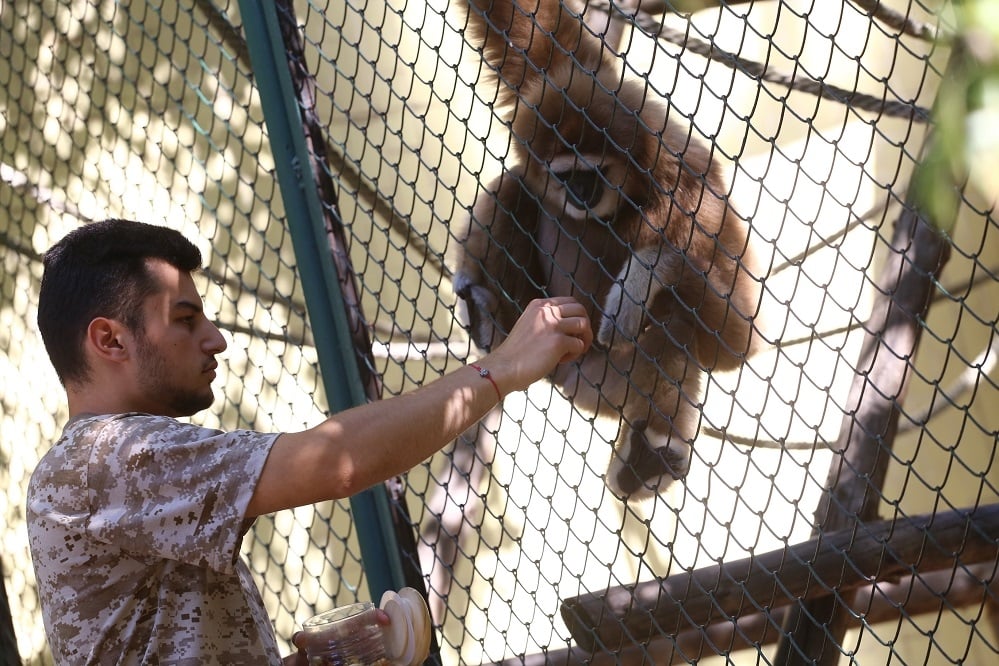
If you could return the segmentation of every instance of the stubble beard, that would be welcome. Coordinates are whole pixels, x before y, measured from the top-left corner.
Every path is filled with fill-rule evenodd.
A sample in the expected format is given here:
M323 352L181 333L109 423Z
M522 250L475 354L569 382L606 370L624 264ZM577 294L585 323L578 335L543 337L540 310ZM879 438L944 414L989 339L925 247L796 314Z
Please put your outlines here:
M170 416L190 416L210 407L214 402L214 396L210 385L199 391L177 385L171 375L170 364L154 346L149 344L141 332L137 337L141 376L140 380L143 391L152 401L161 406L161 411Z

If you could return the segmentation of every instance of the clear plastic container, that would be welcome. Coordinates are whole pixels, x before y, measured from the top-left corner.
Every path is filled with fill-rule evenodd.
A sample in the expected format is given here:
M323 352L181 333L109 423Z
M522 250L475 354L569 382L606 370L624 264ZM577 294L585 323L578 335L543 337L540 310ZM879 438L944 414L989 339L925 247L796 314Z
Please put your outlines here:
M312 617L303 624L303 635L299 639L307 653L309 666L388 666L392 663L386 657L384 639L381 627L378 623L375 604L368 602L361 602L337 608Z

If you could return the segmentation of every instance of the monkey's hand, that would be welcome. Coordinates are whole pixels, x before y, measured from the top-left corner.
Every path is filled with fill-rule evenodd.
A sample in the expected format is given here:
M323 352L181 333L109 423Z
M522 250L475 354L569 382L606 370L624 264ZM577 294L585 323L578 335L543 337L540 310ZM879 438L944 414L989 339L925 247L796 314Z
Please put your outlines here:
M476 280L476 276L464 271L459 271L454 278L454 288L457 295L461 298L464 305L463 312L463 325L468 329L473 341L480 349L488 351L496 344L502 341L495 322L499 311L499 305L498 300L493 292Z
M636 301L631 290L634 286L631 281L625 281L619 278L612 286L607 295L602 311L597 338L598 342L605 347L610 347L634 341L640 332L645 314L645 300Z
M597 334L597 341L605 347L634 344L644 329L649 317L656 318L655 311L660 317L672 309L672 303L676 301L676 286L682 273L684 259L678 252L658 246L636 250L620 271L608 293L602 308L602 315Z

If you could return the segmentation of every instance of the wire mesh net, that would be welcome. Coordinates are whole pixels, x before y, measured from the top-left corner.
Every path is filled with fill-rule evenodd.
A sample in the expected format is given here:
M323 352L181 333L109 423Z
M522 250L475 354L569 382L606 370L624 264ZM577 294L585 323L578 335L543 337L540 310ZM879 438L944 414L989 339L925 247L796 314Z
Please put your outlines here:
M663 160L682 160L703 199L691 205L670 181L653 187L692 220L718 200L747 229L759 306L730 315L752 319L759 349L744 363L723 371L684 351L683 362L699 380L695 391L659 366L659 381L681 386L676 403L693 414L696 433L684 478L637 502L613 493L614 448L621 432L639 431L634 414L613 403L598 416L579 388L555 380L511 396L479 425L405 477L405 497L433 615L440 662L768 663L812 657L866 663L988 663L999 652L994 577L997 555L989 508L998 503L995 474L997 249L991 168L969 171L942 238L912 222L912 175L925 154L931 109L949 100L955 50L942 37L958 29L951 3L759 1L749 2L579 3L568 14L602 45L599 68L589 67L587 103L610 98ZM23 521L29 473L66 421L66 406L35 327L41 254L74 226L112 216L178 227L201 247L207 266L197 283L229 346L215 389L221 400L195 420L210 426L287 432L316 424L328 408L289 228L250 52L237 2L12 2L0 3L0 224L5 270L0 276L2 569L20 653L26 663L49 663ZM646 181L639 142L621 144L570 91L574 86L536 58L521 70L532 89L489 60L464 8L446 0L295 1L293 21L335 192L382 397L399 395L479 357L472 300L457 276L468 273L469 228L479 229L484 254L474 256L497 297L516 311L518 280L545 294L562 287L591 298L594 314L628 333L607 305L612 283L627 283L624 257L592 250L596 231L579 222L602 205L596 189L623 191L607 161L617 152ZM284 647L307 616L367 596L366 569L349 503L331 502L259 519L242 547ZM563 110L538 122L543 104L510 104L538 89L555 90ZM596 153L568 140L573 117L600 134ZM482 207L510 212L524 238L512 243ZM694 156L698 144L725 178L708 186ZM518 259L525 248L553 263L539 274ZM649 298L633 298L640 316L663 322ZM573 48L548 47L549 58L572 53L576 73L587 68ZM553 235L524 233L529 210ZM610 363L607 377L638 375L633 366ZM504 58L522 58L527 46L510 38ZM496 184L505 177L519 188L515 205ZM683 348L678 327L668 327L670 349ZM633 197L602 218L621 221ZM497 270L496 247L514 269ZM563 141L546 154L545 132ZM573 154L571 170L553 158Z

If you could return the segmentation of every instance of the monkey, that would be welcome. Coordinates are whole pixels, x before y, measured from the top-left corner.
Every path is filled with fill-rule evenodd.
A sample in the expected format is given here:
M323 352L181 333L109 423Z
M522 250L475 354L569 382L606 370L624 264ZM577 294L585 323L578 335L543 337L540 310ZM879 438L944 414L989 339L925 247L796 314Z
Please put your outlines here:
M762 292L747 224L730 206L727 187L711 151L674 120L667 121L667 106L647 96L645 84L622 76L616 57L583 18L584 6L579 0L462 0L468 41L477 46L497 82L495 110L509 125L512 151L500 176L480 188L463 231L459 232L453 285L472 341L484 351L499 343L530 299L567 294L584 302L594 327L595 343L580 361L560 366L549 378L581 411L620 419L606 478L606 486L620 498L638 500L655 496L688 474L692 443L700 425L699 401L704 373L739 368L757 345L753 325Z

